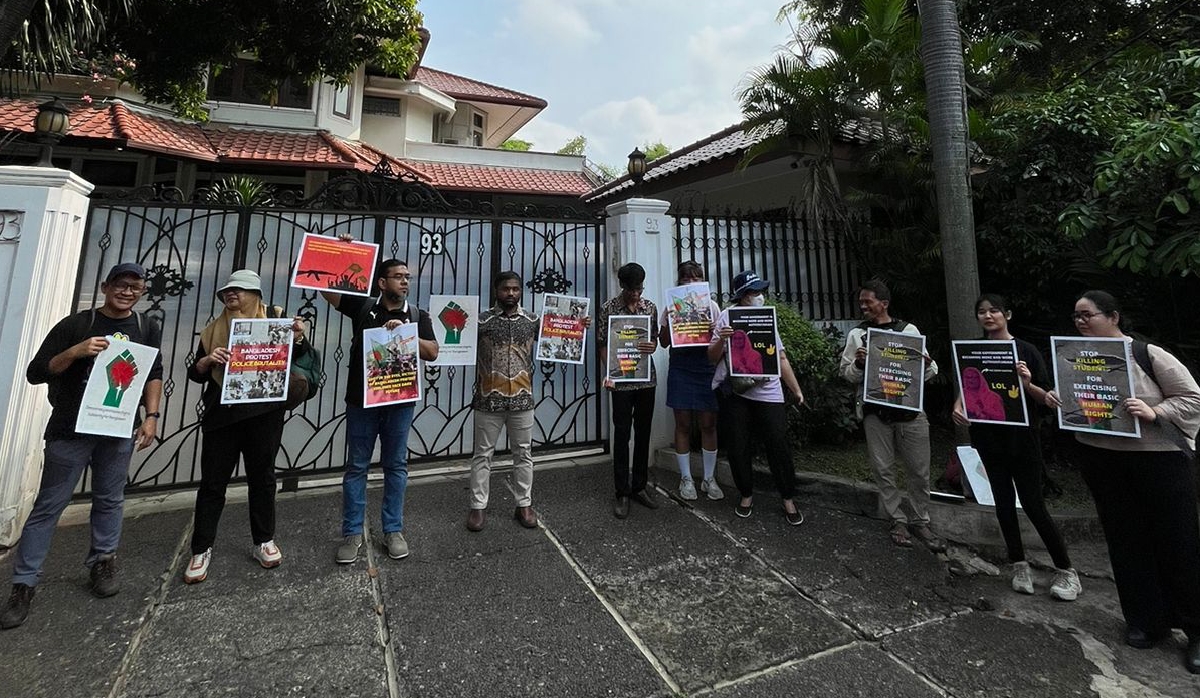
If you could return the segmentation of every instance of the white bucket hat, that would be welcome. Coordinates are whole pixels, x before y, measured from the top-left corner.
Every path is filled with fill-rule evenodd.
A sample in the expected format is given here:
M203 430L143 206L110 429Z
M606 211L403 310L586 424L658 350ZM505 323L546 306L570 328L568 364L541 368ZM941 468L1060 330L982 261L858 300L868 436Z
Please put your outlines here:
M225 284L216 291L216 294L219 298L225 291L236 288L255 292L261 297L262 293L260 276L254 271L247 269L241 269L233 272L229 277Z

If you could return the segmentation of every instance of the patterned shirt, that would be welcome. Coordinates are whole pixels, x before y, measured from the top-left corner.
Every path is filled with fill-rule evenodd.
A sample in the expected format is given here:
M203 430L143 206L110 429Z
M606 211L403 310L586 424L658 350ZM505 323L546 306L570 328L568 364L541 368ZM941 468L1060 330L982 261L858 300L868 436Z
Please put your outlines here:
M501 307L497 306L481 313L478 324L477 375L472 405L474 409L490 412L531 410L535 407L532 390L534 372L533 359L539 324L539 317L519 307L513 315L507 317Z
M656 306L643 296L631 311L623 301L620 294L602 304L599 309L596 327L599 339L598 344L603 346L607 352L607 335L610 316L633 315L648 315L651 319L651 336L648 340L657 344L657 336L658 328L656 324L658 316ZM656 383L656 372L652 357L648 354L645 360L650 361L651 373L649 382L618 382L613 384L612 391L629 391L654 387ZM602 355L600 361L607 363L607 355Z

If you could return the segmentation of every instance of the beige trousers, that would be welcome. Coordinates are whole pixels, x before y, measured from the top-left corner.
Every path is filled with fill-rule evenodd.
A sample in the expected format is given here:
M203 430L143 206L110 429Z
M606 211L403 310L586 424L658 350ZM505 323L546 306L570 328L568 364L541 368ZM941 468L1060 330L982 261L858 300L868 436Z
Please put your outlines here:
M877 415L869 414L863 418L869 458L885 512L894 522L929 523L929 487L930 455L929 426L926 416L922 414L912 421L885 423ZM895 469L897 455L902 462L907 476L907 488L912 516L907 519L902 509L902 497L897 484Z
M471 466L470 481L470 509L486 509L489 499L491 467L501 428L506 426L509 445L513 459L513 470L506 480L508 486L514 497L517 507L531 506L531 496L533 481L533 461L531 450L534 410L493 412L474 410L474 453Z

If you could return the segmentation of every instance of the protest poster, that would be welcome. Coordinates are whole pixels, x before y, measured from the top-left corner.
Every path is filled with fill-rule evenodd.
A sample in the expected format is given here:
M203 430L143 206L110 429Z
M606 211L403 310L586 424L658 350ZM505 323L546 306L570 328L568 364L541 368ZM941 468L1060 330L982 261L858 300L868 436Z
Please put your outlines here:
M644 353L638 348L638 344L654 341L651 334L652 317L644 315L615 315L609 317L607 332L607 377L615 383L626 382L642 382L649 381L651 377L651 359L649 354Z
M291 281L292 287L360 296L370 295L378 251L378 244L354 241L343 241L339 239L311 233L304 233Z
M749 377L780 376L779 350L775 308L771 307L749 307L739 306L728 308L728 321L734 333L730 336L727 350L729 375L735 377Z
M1029 421L1023 386L1015 366L1018 362L1015 340L986 340L964 341L952 341L959 394L967 419L973 423L1005 424L1027 426Z
M109 345L95 357L84 391L75 427L76 432L111 437L131 437L143 389L159 350L155 348L108 336Z
M292 318L235 319L230 322L229 359L225 367L220 404L244 404L283 401L287 398L293 337Z
M473 366L476 362L479 308L479 296L431 295L429 311L439 346L438 358L428 364L436 366L461 365Z
M1129 343L1121 338L1071 337L1051 337L1055 387L1061 406L1058 410L1058 424L1061 429L1085 432L1097 432L1112 436L1140 437L1140 421L1123 408L1124 399L1135 397L1130 369L1131 359Z
M711 326L715 319L712 312L711 293L708 282L698 282L666 289L665 307L672 347L701 346L708 346L712 338Z
M585 360L583 355L587 330L583 320L589 316L590 306L590 299L550 293L545 293L543 299L536 357L540 360L547 361L580 364Z
M925 336L870 328L866 338L866 358L864 370L863 401L867 403L919 412L923 409Z
M979 504L987 506L995 506L994 494L990 484L990 479L979 455L975 448L968 446L957 446L956 451L966 479L966 485L975 501ZM1022 508L1019 497L1014 492L1015 504L1016 508Z
M364 370L363 383L364 388L363 407L368 408L420 401L421 395L418 323L403 323L392 330L381 327L365 329L363 333Z

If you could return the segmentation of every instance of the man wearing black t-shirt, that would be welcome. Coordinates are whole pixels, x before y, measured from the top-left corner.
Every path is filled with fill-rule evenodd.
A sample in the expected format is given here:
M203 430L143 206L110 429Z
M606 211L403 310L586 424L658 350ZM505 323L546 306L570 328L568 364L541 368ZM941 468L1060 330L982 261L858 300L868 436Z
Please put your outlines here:
M342 543L335 552L335 562L349 565L357 560L362 545L366 503L366 481L376 440L381 443L380 461L384 471L384 488L382 519L385 549L391 559L402 559L410 553L402 533L404 496L407 483L408 436L414 414L413 403L365 408L363 391L363 330L384 327L391 329L408 322L418 322L419 357L424 361L435 360L439 350L429 314L407 301L411 276L406 262L388 258L377 265L374 284L378 294L378 299L323 292L323 297L341 313L351 319L353 326L346 396L346 434L347 456L343 485Z
M0 628L21 626L27 616L55 528L84 470L90 466L92 475L91 546L85 562L90 570L91 593L106 598L119 592L115 559L122 526L124 492L130 460L135 444L139 450L152 444L157 432L162 384L162 355L156 355L141 397L146 414L131 436L121 438L77 433L74 427L95 357L107 347L111 336L158 348L161 340L161 327L132 310L146 289L146 271L136 263L122 263L112 267L101 287L105 302L100 308L71 315L57 323L50 331L26 370L30 384L47 383L53 410L45 431L45 457L37 499L24 527L15 556L12 593L0 616Z

